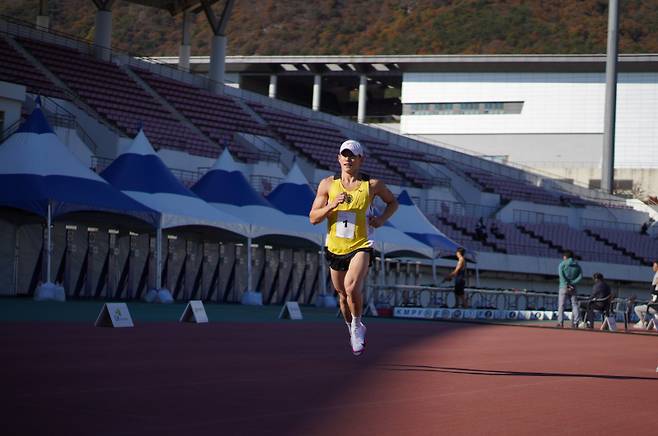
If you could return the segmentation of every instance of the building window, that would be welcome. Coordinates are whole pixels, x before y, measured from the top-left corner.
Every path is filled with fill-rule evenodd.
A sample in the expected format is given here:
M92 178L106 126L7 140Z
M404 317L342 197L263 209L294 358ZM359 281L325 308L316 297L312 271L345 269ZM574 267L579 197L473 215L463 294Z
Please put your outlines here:
M443 102L439 103L407 103L403 105L403 115L471 115L486 114L490 115L495 114L517 114L521 113L523 106L523 102Z
M500 114L505 113L504 110L504 103L502 102L486 102L488 103L484 103L484 113L491 114Z
M480 109L480 104L478 103L460 103L460 113L465 114L477 114L481 112Z

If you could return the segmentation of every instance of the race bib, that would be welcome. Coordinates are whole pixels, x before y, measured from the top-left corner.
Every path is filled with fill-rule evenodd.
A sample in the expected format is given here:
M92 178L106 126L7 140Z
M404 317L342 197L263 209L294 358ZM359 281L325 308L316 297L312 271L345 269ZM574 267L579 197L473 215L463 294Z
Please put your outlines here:
M356 220L356 214L353 212L342 211L338 211L337 215L336 228L336 237L347 239L354 239Z

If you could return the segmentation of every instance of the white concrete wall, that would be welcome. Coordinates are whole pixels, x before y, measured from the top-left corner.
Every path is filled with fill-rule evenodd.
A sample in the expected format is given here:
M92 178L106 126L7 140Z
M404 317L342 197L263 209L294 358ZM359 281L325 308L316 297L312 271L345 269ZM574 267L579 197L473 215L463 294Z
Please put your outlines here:
M80 138L74 129L60 127L56 127L53 129L60 140L82 164L88 168L91 168L92 164L92 159L93 153Z
M405 134L438 135L479 135L478 141L483 144L482 154L491 154L491 144L501 143L499 139L490 139L495 135L567 135L562 138L574 147L586 143L591 148L595 146L595 137L578 138L568 135L602 135L605 83L604 73L406 73L403 78L402 91L402 104L415 103L500 102L523 101L524 105L521 114L427 115L402 115L401 132ZM620 73L618 81L618 101L616 135L616 166L642 168L658 166L658 105L658 73ZM545 148L534 142L528 143L539 153ZM573 160L572 156L563 154L562 160Z
M15 84L8 82L0 81L0 111L4 113L4 122L0 127L2 132L11 126L11 125L20 119L21 113L21 105L25 100L26 90L25 86Z

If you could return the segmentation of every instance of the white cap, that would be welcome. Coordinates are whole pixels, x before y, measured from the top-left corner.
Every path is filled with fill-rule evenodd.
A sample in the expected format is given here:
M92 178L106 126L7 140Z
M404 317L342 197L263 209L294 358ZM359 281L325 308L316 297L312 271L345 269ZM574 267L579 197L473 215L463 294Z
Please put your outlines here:
M364 148L358 141L352 140L347 140L343 142L338 153L342 153L342 151L347 150L351 151L355 156L364 156L365 152Z

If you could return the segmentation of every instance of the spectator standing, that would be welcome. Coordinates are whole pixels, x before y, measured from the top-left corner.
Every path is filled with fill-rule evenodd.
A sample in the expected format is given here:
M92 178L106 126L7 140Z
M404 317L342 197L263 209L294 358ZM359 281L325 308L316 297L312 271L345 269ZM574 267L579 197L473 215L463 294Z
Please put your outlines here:
M558 298L558 322L557 327L563 327L563 317L565 298L568 297L571 299L572 309L572 326L577 327L579 318L576 284L582 279L582 270L579 264L575 261L573 252L568 250L563 254L563 259L558 268L559 283Z

